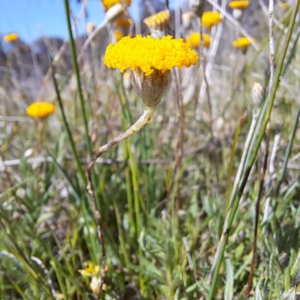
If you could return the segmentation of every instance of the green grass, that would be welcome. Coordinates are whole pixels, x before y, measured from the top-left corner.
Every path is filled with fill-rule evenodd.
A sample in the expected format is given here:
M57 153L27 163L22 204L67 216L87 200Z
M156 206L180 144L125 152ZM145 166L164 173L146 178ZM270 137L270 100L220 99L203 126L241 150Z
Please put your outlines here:
M259 53L247 52L247 67L239 74L244 59L239 52L234 57L238 69L233 72L227 61L216 58L225 68L213 69L209 89L211 99L213 120L209 119L207 99L199 101L198 96L203 78L201 63L194 67L187 86L181 86L184 76L189 76L186 70L172 74L172 84L159 106L151 122L129 139L117 145L102 156L93 169L93 182L96 198L94 203L87 191L86 167L93 153L102 145L127 129L143 112L143 104L134 91L124 89L122 76L119 71L103 68L90 72L92 66L83 58L84 65L77 64L75 44L71 43L77 91L72 89L73 74L63 81L53 70L54 89L49 91L46 100L53 101L57 108L55 115L43 120L41 125L25 118L25 111L8 88L7 80L13 80L13 73L8 73L3 88L6 94L3 113L5 121L0 151L0 299L97 299L97 294L90 286L92 277L99 278L99 271L85 277L78 271L86 268L90 260L94 266L105 265L102 299L247 299L264 299L297 299L300 270L300 232L299 203L300 187L299 164L299 48L294 36L299 27L294 6L287 13L290 22L276 29L275 74L273 84L269 92L269 66L260 56L268 51L268 40L262 41ZM255 80L265 87L265 94L259 106L251 100L251 89ZM196 89L187 102L187 88L192 84ZM97 228L99 224L104 238L98 239ZM100 225L95 219L96 208L100 213ZM69 19L68 4L65 0L67 21ZM203 111L200 119L195 115L195 111ZM256 243L256 259L252 259ZM254 273L248 279L252 265ZM72 42L71 24L69 23L70 37ZM38 157L50 158L41 162ZM12 165L14 158L20 160ZM249 281L253 287L248 291Z

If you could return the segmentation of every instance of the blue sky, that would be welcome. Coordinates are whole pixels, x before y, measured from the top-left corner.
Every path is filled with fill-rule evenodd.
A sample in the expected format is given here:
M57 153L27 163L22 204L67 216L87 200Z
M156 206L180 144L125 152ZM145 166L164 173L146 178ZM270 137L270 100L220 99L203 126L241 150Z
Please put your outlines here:
M68 37L64 9L64 0L0 0L0 10L1 14L0 23L0 34L6 34L11 32L15 32L19 34L22 40L29 43L43 35L50 37L60 37L65 39ZM102 21L104 15L102 5L100 0L89 0L87 8L88 12L88 21L98 24ZM81 7L76 0L69 0L71 8L75 16L79 14ZM130 10L131 15L135 15L137 14L139 2L144 0L133 0ZM84 23L82 20L78 26L79 33L84 33ZM181 2L178 0L169 1L172 8L175 2Z

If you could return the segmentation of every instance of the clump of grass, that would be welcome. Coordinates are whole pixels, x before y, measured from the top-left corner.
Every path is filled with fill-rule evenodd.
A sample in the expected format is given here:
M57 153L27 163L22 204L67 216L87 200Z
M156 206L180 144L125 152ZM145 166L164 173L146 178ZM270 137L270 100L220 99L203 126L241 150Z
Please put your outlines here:
M223 15L222 23L210 29L210 48L204 48L200 40L198 52L200 59L198 65L189 69L172 70L170 87L157 108L151 122L128 139L116 145L96 160L90 178L95 198L93 203L86 188L88 181L85 174L88 163L98 148L126 130L139 116L144 104L129 86L123 86L124 78L119 71L105 68L94 69L102 64L94 54L90 57L75 46L70 18L70 9L66 0L65 6L76 84L74 91L73 75L62 79L55 71L60 61L54 61L52 71L54 88L44 100L55 104L57 109L54 114L38 121L44 129L36 136L36 125L26 114L27 103L23 103L23 110L17 112L15 104L19 99L8 100L12 94L8 82L15 79L9 63L3 87L4 96L3 125L0 149L0 294L2 299L97 299L100 294L103 299L293 299L298 295L299 275L299 242L298 201L300 181L299 172L299 106L297 84L299 54L297 21L298 1L285 14L273 27L273 7L270 3L270 36L264 41L255 40L255 49L233 49L231 44L236 36L226 44L235 62L226 64L215 49L219 30L231 20L237 27L246 18L248 7L243 13L243 19L237 22L221 8L217 7ZM195 28L181 29L184 38ZM239 31L245 37L245 29L236 27L235 34ZM265 52L270 47L271 57L266 60ZM196 29L201 37L205 29Z

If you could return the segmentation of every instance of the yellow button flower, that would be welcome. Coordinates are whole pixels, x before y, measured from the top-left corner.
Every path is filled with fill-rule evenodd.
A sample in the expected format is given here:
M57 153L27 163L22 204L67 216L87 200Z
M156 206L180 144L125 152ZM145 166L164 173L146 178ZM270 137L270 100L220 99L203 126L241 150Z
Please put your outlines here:
M194 48L198 48L200 44L200 35L197 31L196 33L193 33L186 37L186 42L189 46ZM205 48L209 48L210 44L210 36L207 34L202 34L203 41L203 45Z
M151 36L143 37L139 35L133 38L125 37L115 44L110 44L107 48L104 59L104 64L111 68L119 68L122 73L128 68L132 70L139 68L144 72L146 76L150 75L155 69L160 70L164 73L174 67L182 68L184 66L188 67L197 63L198 57L195 51L191 49L182 39L173 39L172 36L165 36L160 39L155 39Z
M102 0L102 2L104 6L106 11L116 4L124 4L128 6L130 6L131 2L131 0Z
M92 277L90 276L95 276L99 275L100 270L100 266L96 265L92 265L94 264L90 261L89 260L88 265L85 269L80 269L77 271L83 275L83 276L87 276Z
M251 44L252 40L245 37L241 37L243 38L240 38L232 42L232 46L238 48L243 48L247 47Z
M233 9L240 9L242 10L248 7L249 5L249 1L244 0L246 1L240 0L242 1L233 1L229 2L229 7Z
M55 107L53 104L46 102L35 102L28 106L26 110L27 115L28 115L33 118L43 118L54 113L55 109Z
M240 38L232 42L232 46L236 48L238 48L243 52L241 53L245 54L247 50L249 45L250 45L253 40L251 39L245 38L247 37L244 37Z
M19 37L18 34L14 33L9 33L11 34L8 34L4 36L4 40L5 42L9 42L10 43L15 41L18 40Z
M204 12L202 18L202 26L207 28L210 29L211 29L212 26L216 25L222 21L221 14L218 12Z

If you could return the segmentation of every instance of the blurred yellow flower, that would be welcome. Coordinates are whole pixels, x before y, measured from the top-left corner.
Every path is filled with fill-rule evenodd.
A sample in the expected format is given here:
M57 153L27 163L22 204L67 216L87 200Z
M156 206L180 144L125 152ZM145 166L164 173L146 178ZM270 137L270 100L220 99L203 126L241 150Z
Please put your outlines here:
M55 107L53 104L46 102L35 102L33 103L27 107L26 111L27 115L28 115L33 118L43 118L54 113L55 109Z
M163 30L169 23L170 18L170 14L169 10L165 10L144 19L144 23L151 29L151 28L158 29L162 28Z
M116 4L124 4L128 6L130 6L131 2L131 0L102 0L102 2L104 6L106 11Z
M93 263L89 261L88 264L88 266L84 269L79 269L78 272L82 274L84 276L89 276L87 277L95 276L99 275L100 268L101 267L97 265L93 265Z
M229 7L233 9L240 9L242 10L248 7L249 5L249 1L245 0L246 1L241 0L239 1L233 1L229 2Z
M111 68L119 68L122 73L129 67L133 71L138 68L142 70L146 76L150 75L156 69L164 73L174 67L182 68L184 66L188 67L197 63L198 57L195 51L190 48L182 39L175 39L171 36L165 36L160 39L155 39L151 36L142 37L141 35L137 35L135 38L127 37L122 38L117 44L111 44L107 47L104 59L104 64Z
M4 36L4 41L7 42L13 42L17 40L18 40L19 37L18 34L14 33L11 33Z
M129 17L128 19L118 19L115 23L116 26L121 27L129 27L131 25L132 21Z
M238 48L242 48L242 49L246 48L250 45L253 40L245 37L241 37L243 38L240 38L232 42L232 46Z
M207 28L210 29L211 29L212 26L216 25L222 21L221 14L218 12L204 12L202 16L202 26Z
M189 46L194 48L198 48L200 44L200 35L197 31L196 33L193 33L186 37L186 42ZM210 37L209 35L204 33L205 34L202 34L203 41L203 45L205 48L209 48L210 44Z
M290 3L288 2L284 2L280 4L281 9L286 9L290 7Z

